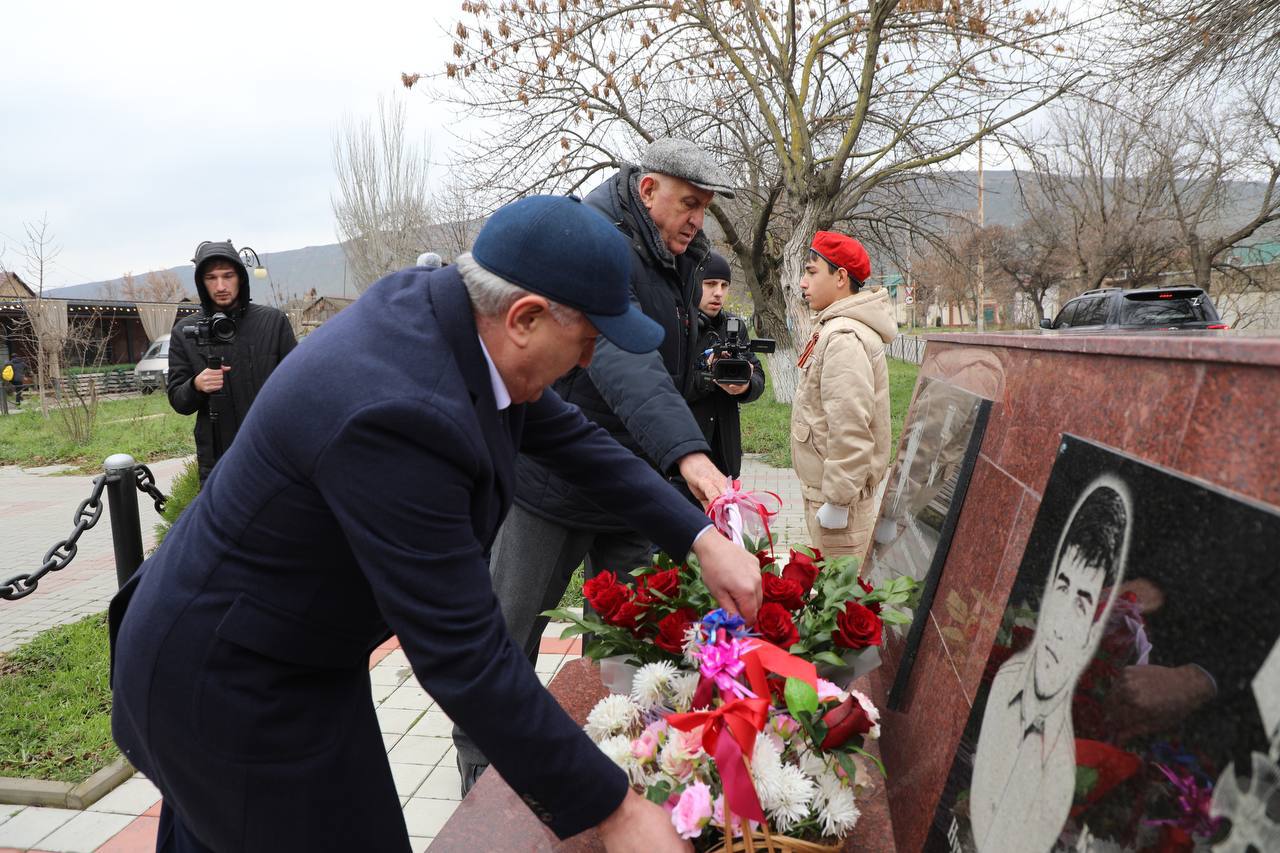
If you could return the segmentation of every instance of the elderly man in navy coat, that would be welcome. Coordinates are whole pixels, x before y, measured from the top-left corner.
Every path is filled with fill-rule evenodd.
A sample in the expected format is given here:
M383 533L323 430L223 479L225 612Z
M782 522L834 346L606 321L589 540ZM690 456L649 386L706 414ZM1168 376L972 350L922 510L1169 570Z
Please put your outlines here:
M464 727L515 791L562 838L596 824L609 850L684 849L664 810L630 791L624 773L599 751L542 686L524 654L510 640L489 580L485 555L511 502L516 450L535 456L674 554L696 553L719 603L753 618L760 596L757 560L708 527L705 519L642 461L545 388L566 371L590 360L598 334L631 351L653 350L662 333L628 301L629 245L608 221L571 198L530 197L495 212L476 240L466 278L457 268L409 270L387 277L308 339L270 378L230 450L163 544L112 602L114 737L128 758L164 793L158 847L166 851L409 850L408 838L371 698L367 654L394 631L422 684L451 718Z

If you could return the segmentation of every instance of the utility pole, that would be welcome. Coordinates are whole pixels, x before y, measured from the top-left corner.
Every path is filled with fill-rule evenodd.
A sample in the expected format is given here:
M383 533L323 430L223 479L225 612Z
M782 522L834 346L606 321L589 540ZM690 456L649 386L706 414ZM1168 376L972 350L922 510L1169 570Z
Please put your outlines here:
M977 288L977 330L981 332L985 331L985 282L984 241L981 235L985 228L983 140L980 135L978 142L977 201L977 213L979 234L978 243L978 254L977 269L978 273Z

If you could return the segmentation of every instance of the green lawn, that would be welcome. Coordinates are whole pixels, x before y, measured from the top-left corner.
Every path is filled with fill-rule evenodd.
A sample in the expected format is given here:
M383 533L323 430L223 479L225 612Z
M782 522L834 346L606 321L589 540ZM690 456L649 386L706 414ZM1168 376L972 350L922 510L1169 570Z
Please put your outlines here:
M111 692L108 686L108 639L105 612L40 633L30 642L0 657L0 776L37 778L52 781L79 782L120 756L110 737Z
M57 413L51 410L49 420L43 419L36 401L24 402L23 411L0 418L0 464L18 464L29 466L63 463L76 465L88 471L98 471L106 457L119 452L130 453L137 461L146 462L193 453L192 417L179 415L173 411L163 393L100 402L92 438L85 444L74 443L60 432Z
M765 461L775 467L790 467L790 405L774 402L771 390L766 383L766 391L758 401L741 407L741 426L744 452L765 454ZM911 363L888 359L889 371L892 431L891 454L895 454L903 423L913 392L919 367Z

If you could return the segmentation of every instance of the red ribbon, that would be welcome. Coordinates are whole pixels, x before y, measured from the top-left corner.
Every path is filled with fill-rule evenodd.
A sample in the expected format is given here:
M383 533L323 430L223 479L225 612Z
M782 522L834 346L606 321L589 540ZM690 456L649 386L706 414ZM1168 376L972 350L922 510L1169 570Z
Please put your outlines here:
M750 649L741 656L751 689L758 696L769 697L767 673L772 673L787 678L798 678L816 690L816 669L813 663L797 657L768 642L754 638L749 638Z
M769 524L769 519L778 514L782 505L782 500L776 493L765 491L759 494L771 497L778 503L778 509L769 509L753 490L741 490L740 480L730 479L728 489L712 500L705 513L713 522L717 529L732 539L731 529L729 525L728 511L730 506L738 506L743 516L749 513L755 513L760 519L771 550L773 545Z
M691 731L703 725L702 742L704 750L713 756L723 784L726 805L734 813L760 822L764 820L763 811L754 788L747 761L753 753L756 737L768 721L769 703L768 698L740 698L713 710L668 715L667 722L671 727L684 731Z

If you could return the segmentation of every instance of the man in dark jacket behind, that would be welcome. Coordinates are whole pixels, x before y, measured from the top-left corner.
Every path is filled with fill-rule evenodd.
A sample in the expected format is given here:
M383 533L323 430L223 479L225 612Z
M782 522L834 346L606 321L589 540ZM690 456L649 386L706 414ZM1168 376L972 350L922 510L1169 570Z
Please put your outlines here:
M714 381L710 371L720 356L716 348L728 341L727 322L733 316L724 309L724 299L731 282L731 270L725 258L712 251L705 266L698 320L699 337L697 345L700 369L695 374L690 391L686 395L690 407L710 446L712 459L720 469L735 478L740 476L742 449L739 410L740 404L753 402L762 395L765 383L764 373L756 355L750 352L743 354L752 371L749 381L742 383L719 383Z
M658 352L635 356L602 340L589 367L573 369L553 385L555 392L666 477L679 475L699 501L708 501L724 491L724 475L708 456L709 447L684 398L692 383L697 330L693 317L701 295L702 268L710 248L702 227L705 211L716 193L733 198L732 182L710 155L686 140L662 138L646 147L639 166L628 165L588 194L584 202L603 215L626 236L632 248L632 300L665 330ZM518 459L516 500L493 546L490 563L494 587L513 640L535 661L541 634L548 620L538 614L557 605L575 568L586 559L586 577L610 569L628 581L627 572L649 561L653 545L626 520L610 513L535 459L522 454ZM464 794L488 763L459 728L454 731ZM615 472L599 471L600 479L611 479ZM628 490L629 483L617 482L618 491Z
M196 289L201 301L202 313L181 319L173 328L170 344L167 394L173 409L183 415L198 413L194 430L200 483L204 483L216 462L231 444L252 403L273 370L297 343L287 318L277 309L251 303L247 270L230 240L223 242L202 241L194 256ZM198 341L197 328L222 313L234 324L234 338L229 341ZM221 360L220 367L210 368L210 356Z

